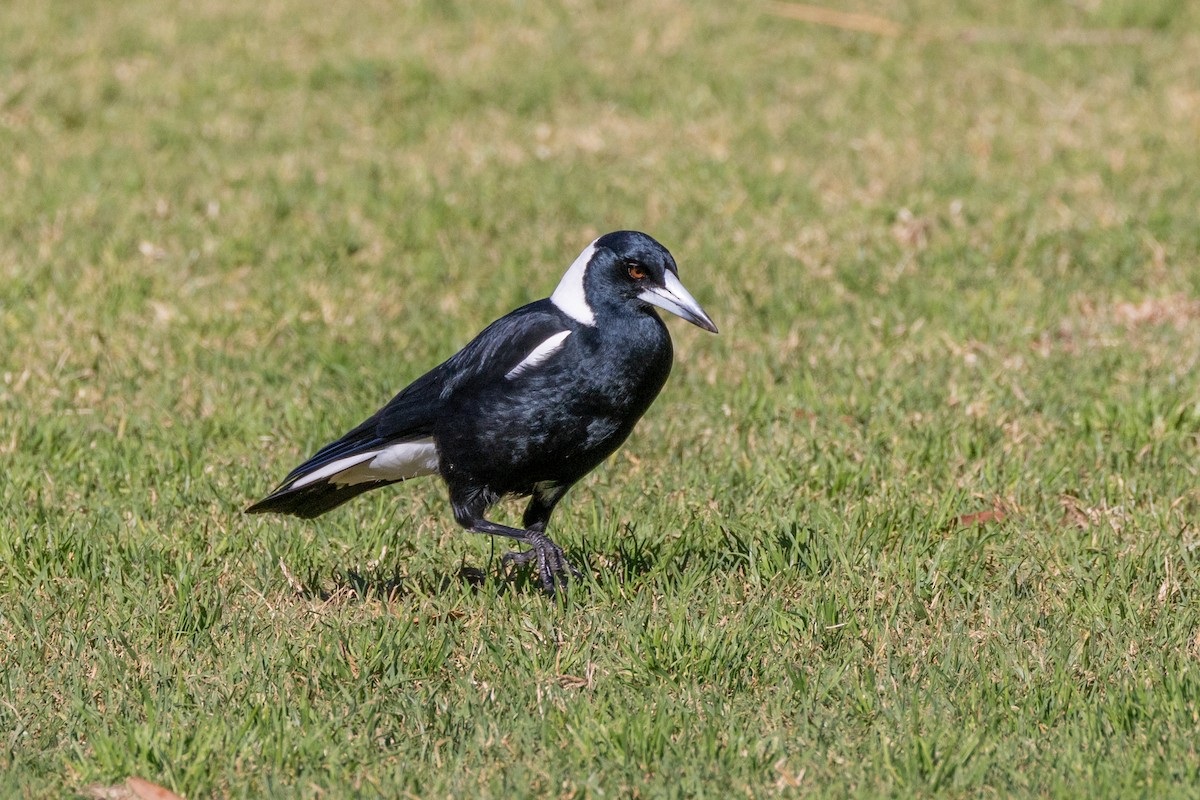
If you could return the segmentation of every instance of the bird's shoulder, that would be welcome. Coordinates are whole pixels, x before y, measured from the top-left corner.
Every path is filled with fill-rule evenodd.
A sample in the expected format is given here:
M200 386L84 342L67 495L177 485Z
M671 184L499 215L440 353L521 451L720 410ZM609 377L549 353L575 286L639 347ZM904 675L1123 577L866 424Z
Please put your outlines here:
M444 396L461 386L500 379L509 376L539 348L559 343L581 327L579 323L567 316L546 298L519 308L492 323L438 369L445 369Z
M572 329L573 322L546 299L519 308L492 323L455 354L419 377L403 389L373 415L343 437L342 446L352 441L359 446L426 435L431 432L439 412L448 397L462 387L501 378L528 357L531 351L551 337ZM342 450L331 445L323 456L334 457Z

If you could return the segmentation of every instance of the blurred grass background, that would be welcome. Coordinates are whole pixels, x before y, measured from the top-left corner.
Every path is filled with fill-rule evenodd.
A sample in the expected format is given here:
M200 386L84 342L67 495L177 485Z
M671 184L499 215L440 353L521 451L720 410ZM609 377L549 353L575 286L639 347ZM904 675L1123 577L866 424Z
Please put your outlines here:
M784 3L307 2L134 3L7 3L0 10L0 795L56 798L141 775L189 797L526 796L1188 796L1200 780L1196 493L1200 319L1200 14L1183 0L836 5L890 22L887 36L798 20ZM555 536L595 577L560 606L503 573L487 540L457 530L436 481L377 492L315 523L241 516L286 471L514 306L545 295L592 237L617 228L645 229L673 250L686 283L722 328L717 338L672 322L678 361L669 386L625 448L573 492L555 518Z

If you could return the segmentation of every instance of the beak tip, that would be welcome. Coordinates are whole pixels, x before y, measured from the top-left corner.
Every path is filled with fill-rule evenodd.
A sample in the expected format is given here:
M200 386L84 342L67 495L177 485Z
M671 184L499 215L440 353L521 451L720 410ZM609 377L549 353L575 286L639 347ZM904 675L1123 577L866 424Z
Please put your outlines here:
M718 328L705 311L683 286L673 274L667 273L665 286L644 291L638 296L642 301L665 310L709 332L718 333Z

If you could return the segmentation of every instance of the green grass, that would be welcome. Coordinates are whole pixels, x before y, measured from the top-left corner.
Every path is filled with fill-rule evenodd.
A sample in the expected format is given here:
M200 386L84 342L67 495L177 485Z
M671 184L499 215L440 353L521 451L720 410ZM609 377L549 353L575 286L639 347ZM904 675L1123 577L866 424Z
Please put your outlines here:
M189 797L343 797L1194 796L1200 785L1200 567L1197 553L1200 318L1200 19L1192 3L1128 0L841 4L900 21L907 32L894 40L770 16L765 6L712 3L328 3L10 3L0 8L0 748L0 796L63 797L139 775ZM715 338L674 320L677 366L666 390L623 450L569 494L551 531L591 576L560 604L502 570L490 542L455 528L440 484L429 480L372 494L314 523L240 514L289 469L513 306L545 295L592 236L621 226L647 230L674 251L686 283L723 329Z

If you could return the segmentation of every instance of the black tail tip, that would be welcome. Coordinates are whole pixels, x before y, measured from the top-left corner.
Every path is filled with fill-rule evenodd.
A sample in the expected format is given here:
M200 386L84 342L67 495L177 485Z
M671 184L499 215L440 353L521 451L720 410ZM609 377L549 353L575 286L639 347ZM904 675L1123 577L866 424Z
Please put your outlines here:
M243 511L248 514L275 513L285 514L307 519L312 519L333 509L367 491L396 482L394 481L371 481L358 484L346 485L336 485L323 482L306 485L302 487L282 489L251 505Z

